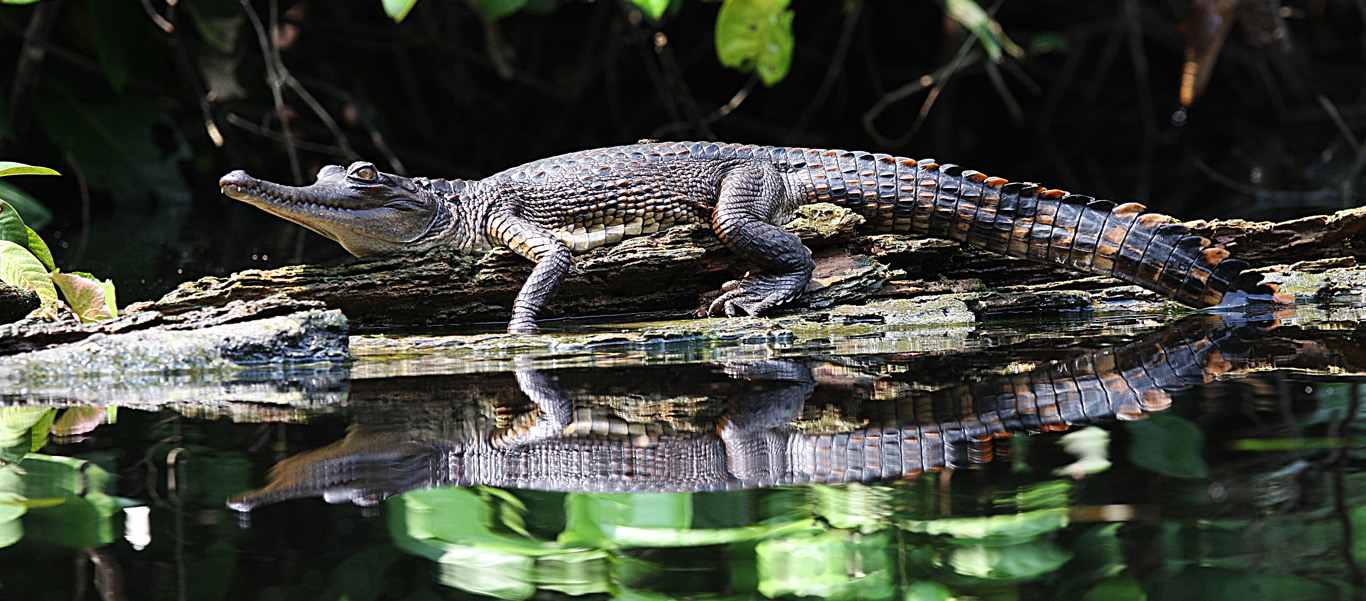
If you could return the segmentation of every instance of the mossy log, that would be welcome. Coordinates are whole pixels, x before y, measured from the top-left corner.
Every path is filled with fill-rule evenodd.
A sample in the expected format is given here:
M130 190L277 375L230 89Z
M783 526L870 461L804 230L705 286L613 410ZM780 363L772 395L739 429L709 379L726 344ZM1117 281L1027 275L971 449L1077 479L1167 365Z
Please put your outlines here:
M335 265L300 265L267 270L248 270L220 278L210 277L183 284L159 300L130 307L132 314L150 310L167 317L237 301L254 302L277 295L343 310L356 330L369 331L408 326L426 327L500 321L507 318L511 302L532 266L507 250L493 250L481 256L463 256L441 248L419 255L398 255L355 260ZM789 227L814 249L818 269L808 292L791 310L818 308L876 298L905 298L956 293L994 293L993 310L1030 306L1034 292L1072 290L1085 292L1093 301L1161 303L1160 297L1110 278L1084 277L1047 266L969 249L956 242L887 235L857 236L861 217L832 205L805 206ZM546 312L546 316L587 316L647 312L690 313L711 297L723 282L743 274L744 269L703 225L688 225L591 251L576 258L574 268ZM1366 255L1366 207L1277 223L1234 220L1189 223L1195 231L1229 247L1238 257L1263 266L1313 260L1349 260ZM1084 308L1086 297L1062 304L1057 310Z
M81 400L121 398L145 401L140 390L148 385L172 382L190 389L228 386L246 368L271 370L302 363L331 363L349 358L348 334L345 316L334 310L312 310L180 330L174 323L111 334L97 333L68 344L58 344L42 350L0 357L0 402L16 397L25 401L77 399ZM246 379L255 382L283 379L257 376Z
M0 324L11 323L22 319L31 312L39 308L41 302L36 292L0 282Z

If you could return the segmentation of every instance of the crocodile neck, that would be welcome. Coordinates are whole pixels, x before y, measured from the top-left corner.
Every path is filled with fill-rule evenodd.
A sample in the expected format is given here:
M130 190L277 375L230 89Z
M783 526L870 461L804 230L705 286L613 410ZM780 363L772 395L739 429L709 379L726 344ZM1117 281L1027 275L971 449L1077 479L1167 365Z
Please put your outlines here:
M472 180L429 178L420 177L412 179L416 185L425 190L441 203L429 235L422 240L422 248L444 246L463 252L475 252L490 249L491 245L484 232L484 224L487 220L489 204L481 193L480 182Z

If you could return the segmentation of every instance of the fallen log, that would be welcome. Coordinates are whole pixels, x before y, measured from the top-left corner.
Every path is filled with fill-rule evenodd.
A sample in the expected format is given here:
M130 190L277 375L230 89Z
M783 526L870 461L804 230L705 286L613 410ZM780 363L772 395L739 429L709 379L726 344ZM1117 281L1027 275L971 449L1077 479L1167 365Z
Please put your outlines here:
M346 318L336 310L294 311L286 315L233 321L187 329L170 324L115 333L93 333L76 342L52 346L42 350L0 357L0 400L17 395L25 399L90 399L119 397L143 400L141 391L168 378L191 390L199 380L208 380L208 387L220 387L225 375L236 375L244 369L269 369L304 363L331 363L349 358ZM279 378L253 377L250 381L268 381Z
M502 248L477 256L464 256L442 248L415 256L391 256L357 260L338 265L300 265L267 270L248 270L223 278L208 277L183 284L157 301L129 306L128 312L153 311L167 315L239 301L254 301L274 295L320 303L343 311L359 331L401 326L447 325L506 319L515 296L531 270L532 264ZM654 311L690 312L706 299L702 295L743 272L707 227L692 223L591 251L574 259L576 263L544 315L597 315ZM817 251L818 269L801 306L820 307L865 299L890 276L888 268L862 255L846 252L845 244L863 219L847 210L827 205L807 207L789 227Z
M0 281L0 323L9 323L17 321L23 318L31 312L39 308L41 303L37 293L30 290L14 286Z
M275 297L343 310L357 331L374 331L388 328L448 326L506 319L513 299L532 266L507 250L493 250L481 256L465 256L438 249L418 256L390 256L355 260L336 265L299 265L267 270L248 270L225 277L209 277L185 283L158 300L128 307L130 318L152 311L163 320L240 301L244 307ZM933 295L994 292L994 300L976 304L996 311L1029 305L1029 295L1042 291L1083 291L1097 304L1102 301L1118 308L1129 302L1164 307L1161 298L1108 277L1082 277L1059 269L966 248L956 242L884 235L862 236L855 234L862 218L845 209L828 205L803 206L797 219L787 226L816 250L817 270L811 287L791 311L860 302L873 298L912 298ZM690 312L712 296L723 282L743 274L744 265L738 264L704 225L686 225L582 254L545 315L589 316L656 311ZM1255 266L1366 255L1366 207L1278 223L1238 221L1190 222L1192 229L1228 246ZM21 349L13 340L18 333L0 328L0 353ZM1084 309L1082 299L1066 299L1059 310ZM60 336L47 335L43 343L59 342ZM1314 291L1296 290L1311 299Z

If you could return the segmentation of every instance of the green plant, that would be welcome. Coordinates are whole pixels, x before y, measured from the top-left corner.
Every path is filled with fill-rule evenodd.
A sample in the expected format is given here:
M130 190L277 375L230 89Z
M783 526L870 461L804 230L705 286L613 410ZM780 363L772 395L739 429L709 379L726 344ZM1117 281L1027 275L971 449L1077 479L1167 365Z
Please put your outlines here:
M765 85L772 86L782 81L790 70L795 41L792 26L794 14L788 7L791 0L723 0L715 23L715 48L718 60L725 66L739 71L756 73ZM974 0L942 0L943 8L947 15L975 36L993 61L1000 61L1003 53L1019 58L1024 51L1006 36L997 22ZM487 21L495 21L513 15L534 4L528 0L478 0L476 4ZM652 21L658 21L667 13L672 14L681 8L683 0L627 0ZM396 22L403 22L418 0L381 0L385 12Z
M65 273L57 268L48 247L36 231L25 223L18 210L7 201L0 199L0 280L12 286L33 291L42 303L38 311L39 316L54 319L67 310L85 323L110 319L117 316L116 294L112 281L102 280L86 272ZM20 175L60 175L56 170L14 162L0 161L0 177Z

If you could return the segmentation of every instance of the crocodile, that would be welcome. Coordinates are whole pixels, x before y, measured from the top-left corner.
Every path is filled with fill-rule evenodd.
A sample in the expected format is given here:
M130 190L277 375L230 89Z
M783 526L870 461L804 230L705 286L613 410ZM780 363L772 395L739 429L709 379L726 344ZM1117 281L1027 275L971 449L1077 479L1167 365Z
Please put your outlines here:
M332 239L356 257L445 246L467 253L503 246L536 264L513 302L508 332L536 333L538 316L570 269L574 254L685 223L707 223L727 249L757 269L724 285L721 294L698 311L706 315L761 315L796 299L807 287L816 263L798 236L782 229L800 205L824 202L844 206L863 216L865 231L951 238L972 247L1126 281L1198 307L1245 303L1249 299L1283 300L1244 263L1174 219L1132 202L1118 204L1031 183L1012 182L947 163L867 152L704 142L651 142L582 151L535 161L477 180L434 179L386 173L365 161L322 167L314 183L300 188L263 181L238 169L220 178L221 192Z
M1220 377L1253 364L1240 353L1246 339L1266 334L1260 327L1226 322L1220 316L1196 315L1138 341L1120 347L1080 352L1018 373L1000 373L926 391L924 382L896 381L853 366L806 360L765 360L728 364L722 368L732 388L706 390L702 396L667 391L668 386L688 386L705 379L681 375L667 383L632 372L621 384L605 383L596 369L587 393L574 392L553 370L519 369L514 373L527 410L509 417L520 405L505 400L494 411L472 411L470 402L437 403L426 412L407 402L387 417L371 405L339 442L284 459L273 468L266 486L230 498L227 505L240 512L295 498L320 496L329 501L370 505L403 491L447 485L484 485L554 491L683 492L730 490L793 484L888 481L985 462L1008 451L1002 440L1019 433L1061 430L1116 420L1132 420L1169 408L1173 392ZM692 407L667 418L631 418L632 410L650 402ZM482 402L501 397L484 381L456 394Z

